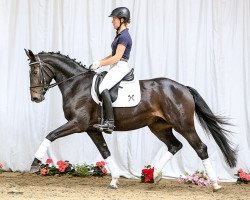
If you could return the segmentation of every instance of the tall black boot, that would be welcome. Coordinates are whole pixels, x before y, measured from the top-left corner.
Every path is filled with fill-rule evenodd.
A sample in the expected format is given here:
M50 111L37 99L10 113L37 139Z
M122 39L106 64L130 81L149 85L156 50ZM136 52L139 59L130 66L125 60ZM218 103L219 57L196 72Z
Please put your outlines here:
M105 113L105 120L103 124L94 125L94 127L98 128L101 131L103 131L107 133L112 133L114 128L114 118L112 104L108 88L101 93L101 97L103 101L103 105Z

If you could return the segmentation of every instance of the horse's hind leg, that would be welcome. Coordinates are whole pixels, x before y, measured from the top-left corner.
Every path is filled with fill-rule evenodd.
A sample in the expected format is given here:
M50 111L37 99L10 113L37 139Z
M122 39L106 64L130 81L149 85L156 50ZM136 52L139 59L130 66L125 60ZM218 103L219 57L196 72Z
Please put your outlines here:
M172 127L168 126L165 122L166 121L158 121L153 124L149 125L150 130L164 143L167 145L168 149L166 155L159 160L154 167L155 168L154 173L154 178L155 182L159 181L161 177L161 172L163 168L174 154L178 152L182 147L182 143L173 135L172 131Z
M222 187L218 185L217 178L216 174L211 164L208 154L207 150L207 146L202 142L197 133L194 127L190 127L185 130L183 129L175 130L177 131L186 139L196 152L202 161L203 165L208 176L213 185L214 191L216 191L220 189Z
M102 156L104 158L110 172L112 177L112 180L110 184L110 188L115 189L119 188L118 187L117 185L119 176L120 176L119 169L118 167L111 156L111 155L105 140L101 132L100 132L94 131L96 132L87 132L90 137L98 149Z

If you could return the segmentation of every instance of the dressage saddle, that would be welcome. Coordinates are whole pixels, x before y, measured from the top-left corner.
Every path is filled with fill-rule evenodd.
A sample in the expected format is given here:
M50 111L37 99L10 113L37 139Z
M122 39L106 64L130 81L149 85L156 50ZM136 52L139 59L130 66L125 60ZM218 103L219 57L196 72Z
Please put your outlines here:
M128 74L124 76L124 78L111 88L109 91L111 97L111 101L113 102L116 101L117 97L118 97L118 89L123 87L120 86L121 81L130 81L134 80L134 69L132 68ZM98 75L96 79L95 86L95 90L99 100L101 101L101 96L99 92L99 86L100 84L103 80L105 76L105 75L109 72L105 71L99 74Z

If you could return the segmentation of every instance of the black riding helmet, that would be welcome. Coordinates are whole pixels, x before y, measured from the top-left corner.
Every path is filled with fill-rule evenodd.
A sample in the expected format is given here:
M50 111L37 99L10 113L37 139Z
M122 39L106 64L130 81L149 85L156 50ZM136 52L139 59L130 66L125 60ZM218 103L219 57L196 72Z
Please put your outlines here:
M110 17L116 17L120 19L120 25L117 30L117 32L120 28L122 23L121 20L123 18L125 23L130 21L130 12L128 8L124 7L119 7L115 9L114 9L109 16Z
M119 7L115 9L114 9L109 16L110 17L115 17L120 18L118 19L124 18L124 22L128 22L130 19L130 12L128 8L124 7Z

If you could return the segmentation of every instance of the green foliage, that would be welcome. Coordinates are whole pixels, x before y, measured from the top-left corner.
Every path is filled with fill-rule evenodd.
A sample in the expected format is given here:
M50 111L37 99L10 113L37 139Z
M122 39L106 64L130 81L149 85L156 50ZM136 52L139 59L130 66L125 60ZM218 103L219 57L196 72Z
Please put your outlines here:
M84 164L85 165L77 165L75 168L75 173L72 175L83 177L91 175L90 174L90 169L88 165Z

